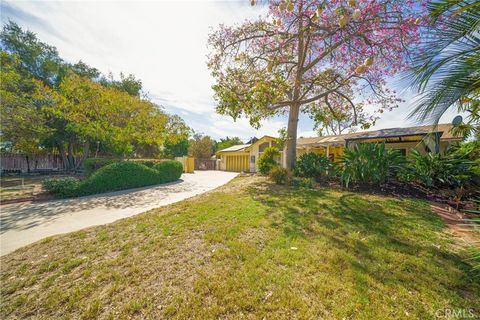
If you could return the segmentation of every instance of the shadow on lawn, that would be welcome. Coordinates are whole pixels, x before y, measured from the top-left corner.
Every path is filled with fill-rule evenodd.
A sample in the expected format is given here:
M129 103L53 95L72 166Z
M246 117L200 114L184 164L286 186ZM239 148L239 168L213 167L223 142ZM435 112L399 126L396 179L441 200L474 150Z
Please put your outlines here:
M440 236L444 226L440 218L434 214L426 203L411 199L400 200L347 192L288 188L265 183L249 189L251 196L270 208L270 217L273 227L283 229L283 234L288 238L306 240L311 243L322 239L342 256L355 274L356 281L364 282L366 278L374 279L374 282L368 281L369 285L379 289L386 284L390 285L403 286L409 291L415 292L416 288L430 288L440 295L446 290L455 292L461 298L475 296L475 292L480 292L480 278L472 279L468 274L469 267L461 258L448 250L448 241ZM365 286L357 286L360 290L364 290Z

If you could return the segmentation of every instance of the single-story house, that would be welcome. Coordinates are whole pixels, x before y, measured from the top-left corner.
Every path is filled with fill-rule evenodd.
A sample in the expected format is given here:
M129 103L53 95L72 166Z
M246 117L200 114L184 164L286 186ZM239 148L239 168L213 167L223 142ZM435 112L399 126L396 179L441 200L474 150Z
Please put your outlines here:
M326 155L333 161L337 161L342 154L345 148L351 148L356 144L362 143L381 142L385 143L386 148L395 149L399 150L405 157L413 149L417 150L422 153L433 152L444 152L452 143L462 141L464 137L453 135L451 131L453 126L450 124L440 124L436 126L420 126L404 128L394 128L327 136L305 138L301 137L297 139L297 157L300 157L303 153L313 152ZM259 157L265 149L270 146L278 146L278 142L277 138L270 136L264 136L252 144L237 145L221 150L216 153L220 170L242 172L258 172L258 167L257 162ZM284 149L278 162L285 166Z
M274 146L278 146L278 139L270 136L264 136L253 143L249 144L237 145L221 150L216 153L217 157L219 160L219 170L239 172L258 172L258 167L257 162L259 157L267 147ZM283 157L277 160L281 162Z

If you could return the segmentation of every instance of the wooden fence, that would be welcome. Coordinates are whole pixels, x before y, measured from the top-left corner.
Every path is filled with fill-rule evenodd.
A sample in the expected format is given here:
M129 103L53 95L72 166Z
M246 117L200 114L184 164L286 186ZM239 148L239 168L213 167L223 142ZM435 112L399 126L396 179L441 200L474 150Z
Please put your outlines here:
M195 170L216 170L216 160L208 159L197 159L195 158L194 162L194 166Z
M193 157L183 156L185 157L177 157L174 159L180 162L181 162L184 170L184 173L193 173L195 164L194 159Z
M45 173L59 171L63 171L64 167L62 159L60 155L56 154L33 155L15 154L0 154L0 173L25 173L29 172L36 173ZM76 157L75 161L78 161L80 157Z

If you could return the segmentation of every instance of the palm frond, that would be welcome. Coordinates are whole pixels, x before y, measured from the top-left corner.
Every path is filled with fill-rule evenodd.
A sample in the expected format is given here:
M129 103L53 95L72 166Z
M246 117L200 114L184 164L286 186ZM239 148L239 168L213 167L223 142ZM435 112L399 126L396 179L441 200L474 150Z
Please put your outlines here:
M480 10L480 1L440 0L429 3L429 8L432 24L425 29L423 51L413 62L413 69L407 76L412 87L416 89L418 93L414 108L409 117L423 121L428 120L437 123L442 115L450 108L461 108L460 100L464 97L477 98L480 91Z

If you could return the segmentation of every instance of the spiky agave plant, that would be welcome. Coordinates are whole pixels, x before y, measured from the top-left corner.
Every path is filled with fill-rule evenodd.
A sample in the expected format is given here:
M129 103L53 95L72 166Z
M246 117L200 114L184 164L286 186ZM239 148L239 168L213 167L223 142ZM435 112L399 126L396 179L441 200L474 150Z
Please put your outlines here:
M428 3L429 17L429 22L424 25L423 42L423 52L414 59L413 67L408 75L411 87L417 90L419 94L416 105L409 116L422 121L428 120L437 123L442 115L449 109L455 109L469 113L470 118L463 129L473 129L472 133L477 134L479 124L480 70L480 0L437 0Z
M452 151L437 154L433 153L422 154L416 150L412 150L409 155L410 165L409 172L414 181L430 188L455 187L460 187L471 183L475 174L472 169L474 162L468 159L468 154L462 154L458 152L454 152L452 148Z
M356 145L352 149L346 149L339 162L339 170L342 181L347 188L350 182L356 182L368 184L381 184L386 182L387 178L395 173L403 167L405 160L403 156L396 150L386 149L384 143L365 143Z

